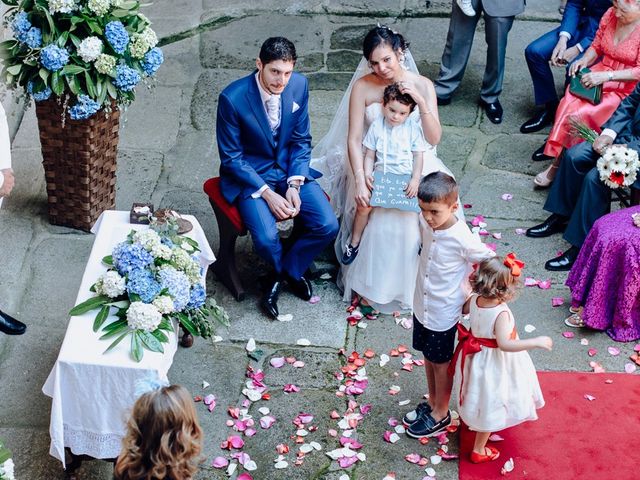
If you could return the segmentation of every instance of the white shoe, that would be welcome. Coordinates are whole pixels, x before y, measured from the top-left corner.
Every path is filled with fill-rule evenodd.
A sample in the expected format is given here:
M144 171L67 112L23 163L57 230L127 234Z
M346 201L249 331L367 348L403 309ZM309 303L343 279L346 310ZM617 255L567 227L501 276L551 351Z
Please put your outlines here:
M470 0L456 0L456 2L459 7L466 16L468 16L472 17L476 16L476 12L474 8L473 9L472 1Z

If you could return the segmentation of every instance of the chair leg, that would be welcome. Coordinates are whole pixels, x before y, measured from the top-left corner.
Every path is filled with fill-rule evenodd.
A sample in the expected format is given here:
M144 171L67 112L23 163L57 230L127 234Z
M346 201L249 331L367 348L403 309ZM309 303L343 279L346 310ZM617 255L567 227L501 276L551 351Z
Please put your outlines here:
M245 291L240 280L236 265L235 256L235 245L238 235L238 233L233 225L225 215L212 203L218 225L220 241L220 246L216 260L213 264L212 269L218 278L230 291L238 302L245 299Z

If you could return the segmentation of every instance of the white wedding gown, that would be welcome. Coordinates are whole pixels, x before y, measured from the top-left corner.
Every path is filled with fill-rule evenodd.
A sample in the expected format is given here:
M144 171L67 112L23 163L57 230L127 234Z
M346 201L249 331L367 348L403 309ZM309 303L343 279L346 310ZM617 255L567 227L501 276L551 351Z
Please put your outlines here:
M417 213L385 208L373 208L368 223L360 242L358 255L351 265L341 265L336 284L343 290L343 301L351 302L354 292L362 296L375 308L384 313L411 310L419 258L420 234ZM352 87L356 80L367 73L367 62L362 59L339 106L329 131L312 152L311 167L320 171L324 176L318 180L329 196L336 215L340 218L340 229L335 244L336 258L341 259L345 247L349 242L356 209L355 198L355 184L347 153L348 103ZM436 148L429 145L424 155L423 175L436 171L442 171L453 176L451 172L436 155ZM372 103L366 107L363 132L367 131L372 122L382 114L382 103ZM409 71L418 72L410 53L406 51L405 62ZM462 208L458 208L458 216L463 218ZM417 108L412 114L420 118Z

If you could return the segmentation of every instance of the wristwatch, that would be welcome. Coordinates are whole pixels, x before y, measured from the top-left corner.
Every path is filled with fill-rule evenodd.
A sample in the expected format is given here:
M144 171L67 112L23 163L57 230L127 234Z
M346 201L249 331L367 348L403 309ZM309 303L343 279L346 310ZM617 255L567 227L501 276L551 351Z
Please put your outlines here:
M287 184L289 188L293 188L299 191L300 189L300 184L293 182L288 182L288 184Z

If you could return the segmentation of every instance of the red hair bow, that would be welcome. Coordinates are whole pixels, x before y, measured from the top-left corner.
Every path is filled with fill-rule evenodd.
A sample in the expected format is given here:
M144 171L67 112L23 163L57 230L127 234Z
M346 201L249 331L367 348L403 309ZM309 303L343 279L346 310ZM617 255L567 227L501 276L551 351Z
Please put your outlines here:
M518 259L516 257L515 253L511 252L506 256L504 261L504 265L510 268L512 276L517 277L521 275L521 269L525 267L525 263Z

